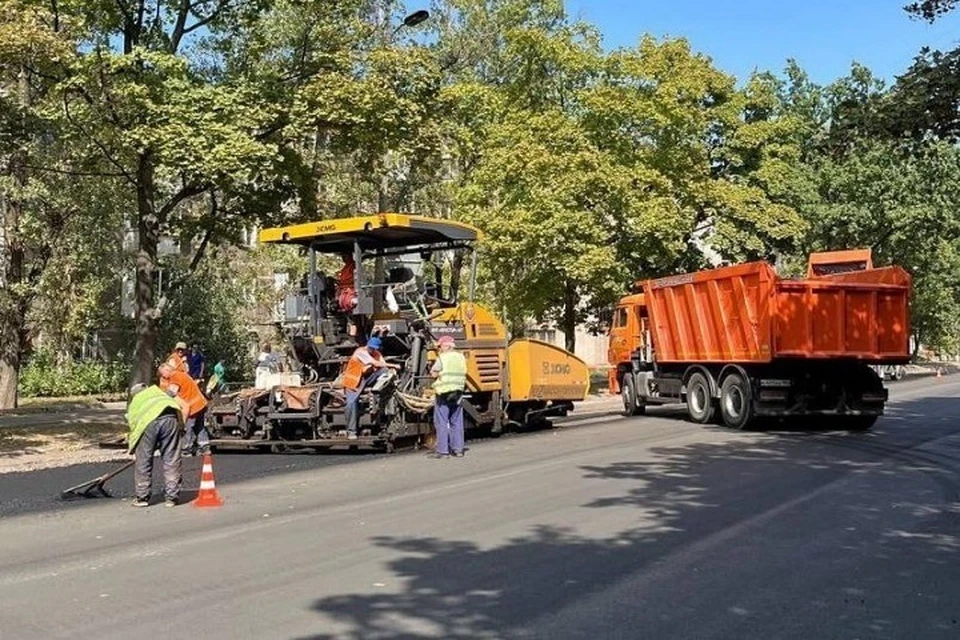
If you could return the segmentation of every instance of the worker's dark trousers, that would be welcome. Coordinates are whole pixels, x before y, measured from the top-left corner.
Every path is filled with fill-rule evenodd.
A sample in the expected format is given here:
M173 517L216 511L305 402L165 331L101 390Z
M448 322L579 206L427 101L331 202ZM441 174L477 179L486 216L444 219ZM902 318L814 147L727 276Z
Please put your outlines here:
M135 492L137 498L147 500L151 492L154 451L159 449L163 468L165 484L165 499L178 499L182 479L181 470L180 431L180 422L175 414L166 414L160 416L149 424L139 440L135 452Z
M206 408L186 420L184 436L182 445L184 453L191 451L195 443L201 448L209 447L209 433L205 426L205 418Z
M451 451L458 454L464 450L464 428L462 398L462 392L453 392L437 396L434 408L434 422L437 436L436 453L447 456Z

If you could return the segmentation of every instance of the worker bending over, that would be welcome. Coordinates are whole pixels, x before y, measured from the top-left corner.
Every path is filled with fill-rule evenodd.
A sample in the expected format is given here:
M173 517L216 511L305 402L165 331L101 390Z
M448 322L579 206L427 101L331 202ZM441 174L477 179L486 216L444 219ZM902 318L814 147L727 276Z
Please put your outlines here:
M347 435L348 439L357 439L359 427L359 414L358 407L360 395L366 385L375 380L386 368L399 369L398 365L386 362L379 350L381 346L381 339L375 336L370 338L365 346L358 347L348 361L344 373L342 382L345 392L345 415Z
M154 451L159 450L163 468L165 504L169 507L177 505L182 479L180 441L181 426L188 409L187 403L178 398L172 398L158 386L138 384L131 387L126 416L128 427L128 453L135 453L135 469L134 473L135 495L132 507L148 507L150 498L154 457Z
M435 393L434 420L437 438L436 450L434 456L438 458L448 458L451 452L456 457L462 457L464 450L464 432L462 399L466 384L466 360L463 354L455 350L455 340L450 336L442 336L437 342L438 356L431 369L431 374L435 379L433 387Z
M160 387L168 393L184 401L187 405L189 411L186 415L184 440L181 453L188 456L196 454L198 445L200 453L209 453L209 434L205 426L205 413L207 405L207 401L196 382L187 373L173 370L167 362L159 366Z

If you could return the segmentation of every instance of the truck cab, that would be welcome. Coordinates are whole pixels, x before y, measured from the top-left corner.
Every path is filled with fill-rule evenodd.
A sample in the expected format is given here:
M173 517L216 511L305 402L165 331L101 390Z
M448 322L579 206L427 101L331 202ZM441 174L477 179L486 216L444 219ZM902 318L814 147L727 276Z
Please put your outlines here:
M647 324L649 320L646 307L644 294L640 293L626 296L619 301L614 309L609 333L608 352L607 356L610 367L608 374L608 387L611 393L621 393L621 381L625 372L636 366L641 367L652 360L652 350L650 346L649 330Z

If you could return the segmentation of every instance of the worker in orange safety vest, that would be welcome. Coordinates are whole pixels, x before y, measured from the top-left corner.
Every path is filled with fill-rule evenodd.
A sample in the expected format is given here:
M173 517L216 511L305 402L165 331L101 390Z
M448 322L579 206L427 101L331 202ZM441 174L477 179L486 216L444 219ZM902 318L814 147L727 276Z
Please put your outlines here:
M187 349L188 348L186 343L181 341L177 343L174 349L169 355L165 361L165 364L169 365L174 371L181 371L184 373L189 373L189 364L186 357Z
M348 361L344 371L342 383L345 391L345 413L347 437L352 440L357 439L359 427L359 415L358 406L360 394L368 383L372 382L381 373L388 368L399 369L398 365L386 362L379 350L382 345L380 337L375 336L370 338L365 346L358 347Z
M205 426L205 415L208 402L195 380L186 373L175 370L166 362L159 366L160 387L171 396L182 400L188 405L188 412L185 416L185 431L181 453L186 456L195 455L199 446L199 453L206 453L210 452L209 433Z

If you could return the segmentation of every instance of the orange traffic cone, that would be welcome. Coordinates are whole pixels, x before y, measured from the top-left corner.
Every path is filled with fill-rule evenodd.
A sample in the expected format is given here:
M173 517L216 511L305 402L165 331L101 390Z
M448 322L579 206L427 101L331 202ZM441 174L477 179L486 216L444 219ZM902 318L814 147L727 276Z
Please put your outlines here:
M203 456L203 461L199 492L197 497L192 504L197 507L219 507L223 505L223 500L219 495L215 487L215 484L211 454L207 453Z

